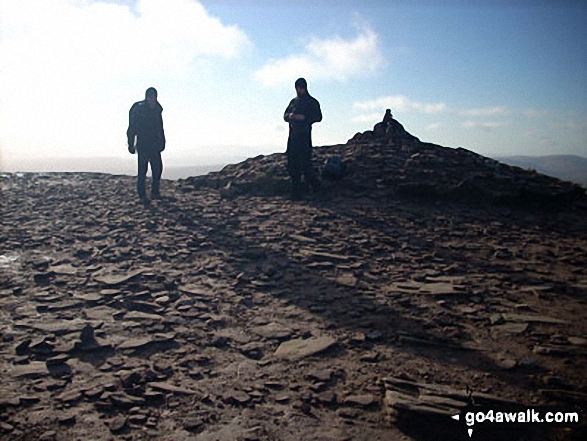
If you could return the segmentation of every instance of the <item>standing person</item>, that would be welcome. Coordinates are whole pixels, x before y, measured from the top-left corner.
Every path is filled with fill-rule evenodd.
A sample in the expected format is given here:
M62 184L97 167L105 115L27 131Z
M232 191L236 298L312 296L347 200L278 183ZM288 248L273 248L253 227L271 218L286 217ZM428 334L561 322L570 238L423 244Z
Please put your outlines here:
M321 185L313 169L311 161L312 155L312 143L311 136L312 124L322 120L322 115L319 102L308 93L306 80L300 77L295 83L297 97L291 100L284 114L284 120L289 123L289 134L287 148L287 167L292 180L292 198L299 199L302 195L301 176L303 174L306 181L312 188L315 192L319 190Z
M145 204L149 204L149 199L146 194L145 186L146 174L150 163L152 176L151 199L160 199L160 181L163 169L161 153L165 148L165 136L163 127L162 114L163 109L157 100L157 90L151 87L146 90L145 100L134 103L129 112L129 126L127 131L128 149L131 154L137 152L138 160L137 190L141 201Z

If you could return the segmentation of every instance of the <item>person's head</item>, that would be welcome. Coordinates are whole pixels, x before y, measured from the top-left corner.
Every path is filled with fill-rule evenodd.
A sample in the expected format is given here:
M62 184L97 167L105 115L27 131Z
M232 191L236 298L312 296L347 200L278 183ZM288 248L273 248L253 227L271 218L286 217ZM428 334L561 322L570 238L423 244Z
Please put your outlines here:
M150 108L154 108L156 106L157 102L157 90L153 87L151 87L146 90L145 97L147 104Z
M305 79L304 78L300 78L296 80L295 85L296 92L298 97L300 97L304 96L307 92L307 83Z

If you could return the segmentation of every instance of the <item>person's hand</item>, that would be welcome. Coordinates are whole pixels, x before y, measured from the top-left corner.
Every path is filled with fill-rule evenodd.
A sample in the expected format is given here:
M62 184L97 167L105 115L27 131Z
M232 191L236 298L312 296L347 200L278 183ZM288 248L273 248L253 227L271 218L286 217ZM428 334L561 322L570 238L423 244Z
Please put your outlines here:
M128 151L132 154L135 154L135 150L136 151L134 146L133 145L129 145L128 147Z
M305 116L301 114L297 114L291 113L289 117L290 117L290 120L300 121L304 121L305 120Z
M288 115L288 119L291 121L295 119L295 116L293 112L289 114Z

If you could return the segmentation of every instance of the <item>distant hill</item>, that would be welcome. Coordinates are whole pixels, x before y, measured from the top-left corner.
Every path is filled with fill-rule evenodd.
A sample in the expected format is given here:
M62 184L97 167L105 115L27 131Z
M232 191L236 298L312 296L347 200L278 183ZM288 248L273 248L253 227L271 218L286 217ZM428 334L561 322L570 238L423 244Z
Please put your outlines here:
M520 167L526 169L533 169L541 173L554 177L587 186L587 158L575 155L549 155L547 156L516 156L496 157L495 159L506 164Z

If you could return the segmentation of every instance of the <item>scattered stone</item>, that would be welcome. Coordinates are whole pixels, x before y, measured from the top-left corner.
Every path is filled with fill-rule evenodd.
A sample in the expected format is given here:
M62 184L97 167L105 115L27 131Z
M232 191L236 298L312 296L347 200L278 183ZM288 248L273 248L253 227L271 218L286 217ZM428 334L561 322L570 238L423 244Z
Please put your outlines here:
M455 289L455 286L451 283L425 283L420 287L419 292L423 294L429 294L435 296L452 295L459 294L463 294L463 291Z
M580 337L576 337L570 336L572 337L568 337L568 342L573 345L580 346L587 346L587 338Z
M500 325L504 323L506 323L502 314L496 313L498 314L492 314L489 318L491 325Z
M352 406L358 406L364 408L372 407L378 404L379 402L378 398L370 394L365 394L363 395L353 395L349 396L344 399L344 404Z
M280 394L275 397L275 401L280 404L285 404L289 402L291 398L290 397L289 395L285 394Z
M128 320L140 321L147 320L159 321L164 320L162 316L156 314L146 313L139 311L130 311L125 315L125 319Z
M81 390L77 389L72 389L74 390L69 390L65 391L59 395L57 396L57 400L69 404L74 403L78 401L82 398L82 394Z
M115 273L111 271L104 271L100 273L94 275L94 280L105 285L112 286L119 285L131 280L138 276L144 272L141 268L136 270L131 271L124 273Z
M313 337L306 339L295 339L284 342L279 346L274 355L278 358L293 361L317 354L326 350L336 344L336 340L330 337Z
M76 414L72 412L68 413L63 413L58 415L58 423L61 425L69 426L77 424L76 423Z
M137 338L126 340L117 346L117 349L122 350L135 350L143 348L147 346L154 341L149 337L144 337L142 338Z
M308 378L323 382L329 382L332 377L333 373L331 370L327 369L315 369L317 370L313 370L308 374Z
M291 329L285 327L276 323L270 323L262 326L258 326L251 328L251 332L260 336L264 338L271 339L283 339L287 338L291 336Z
M247 404L251 401L251 397L246 393L241 391L235 390L227 392L222 395L222 401L228 404L231 404L237 406L243 406Z
M225 167L222 171L183 180L164 180L162 188L165 199L144 208L136 199L136 178L98 174L0 174L2 250L0 254L0 351L3 355L3 384L0 391L0 439L114 438L295 439L329 440L402 438L454 439L456 421L445 434L433 422L454 423L446 414L466 407L471 385L475 402L498 409L503 402L483 396L509 383L508 397L527 397L529 404L585 403L584 359L587 354L587 329L582 317L586 287L586 192L569 183L506 165L463 149L445 148L414 139L390 116L369 132L358 134L350 143L313 149L316 164L338 155L346 168L338 183L323 179L323 194L303 203L286 200L289 183L284 153L268 155ZM401 366L403 384L380 380L382 373ZM335 343L341 342L340 357L314 357ZM376 411L381 406L402 430L386 423ZM234 198L224 200L217 189L228 187ZM321 342L312 335L330 335L334 340ZM119 427L111 421L121 411Z
M353 288L357 285L358 279L352 274L343 274L338 276L335 280L336 283L343 286L351 288Z
M503 339L513 335L518 335L524 333L528 328L528 323L504 323L506 324L496 325L490 328L490 333L493 339Z
M503 317L506 322L536 323L551 324L565 324L569 322L559 319L543 316L534 315L520 314L504 313Z
M364 362L372 363L376 363L378 360L379 362L380 354L379 352L370 352L372 353L368 353L361 356L360 360Z
M15 430L14 426L6 422L2 421L0 421L0 431L4 432L5 433L9 433Z
M172 385L172 384L164 382L151 382L146 384L153 389L165 392L168 392L181 395L195 395L199 392L184 387Z
M49 375L49 371L45 362L39 362L35 361L24 365L14 366L11 372L12 376L16 378L36 378L43 377Z
M48 272L50 272L61 275L74 275L79 271L75 267L70 264L60 264L62 265L52 266L48 267Z
M127 424L127 417L122 415L119 415L108 421L108 425L110 430L113 434L117 434L120 433L126 428Z

